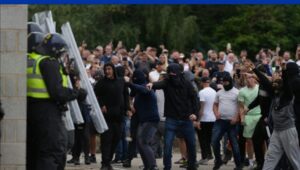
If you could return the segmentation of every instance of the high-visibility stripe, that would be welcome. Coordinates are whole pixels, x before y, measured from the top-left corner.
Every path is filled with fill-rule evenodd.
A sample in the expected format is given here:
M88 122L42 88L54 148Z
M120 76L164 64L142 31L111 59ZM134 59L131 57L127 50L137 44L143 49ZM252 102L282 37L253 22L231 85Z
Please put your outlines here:
M28 91L32 92L43 93L47 93L47 89L43 89L31 88L27 88Z
M33 59L28 59L27 62L27 67L33 67L35 62L35 60Z
M42 75L32 74L27 74L27 78L30 79L28 78L33 79L42 79Z

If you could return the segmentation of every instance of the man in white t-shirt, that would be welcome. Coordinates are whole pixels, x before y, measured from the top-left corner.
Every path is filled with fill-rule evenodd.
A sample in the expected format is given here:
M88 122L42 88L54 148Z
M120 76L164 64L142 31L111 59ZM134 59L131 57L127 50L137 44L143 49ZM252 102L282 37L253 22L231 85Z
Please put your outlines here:
M242 168L241 163L241 159L238 142L237 135L237 124L239 115L238 112L238 98L239 90L233 87L233 82L231 76L225 76L223 79L223 85L224 89L219 90L216 95L215 102L213 108L214 113L216 117L216 121L214 124L212 134L212 145L215 157L215 164L212 170L217 170L221 167L222 163L220 152L220 141L226 132L228 134L230 142L232 147L235 164L236 166L233 170L241 170Z
M210 79L207 77L203 77L201 80L203 88L199 93L201 109L200 110L200 129L197 129L197 133L200 146L201 150L202 159L199 162L199 164L204 165L206 165L209 160L212 159L211 143L212 131L214 123L216 119L216 118L213 111L213 107L216 95L216 91L210 87Z

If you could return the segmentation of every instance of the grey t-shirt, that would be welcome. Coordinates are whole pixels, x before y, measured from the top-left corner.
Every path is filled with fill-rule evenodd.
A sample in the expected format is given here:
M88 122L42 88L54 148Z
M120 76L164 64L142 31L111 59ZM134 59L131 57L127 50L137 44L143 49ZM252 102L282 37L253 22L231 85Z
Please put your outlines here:
M273 126L276 131L281 131L286 130L295 126L294 119L294 115L293 102L291 102L286 106L285 106L279 110L275 110L276 106L278 106L279 101L279 97L275 97L272 102L271 107L271 113L273 122Z
M216 95L215 102L219 104L219 111L221 114L221 119L225 120L229 120L233 118L236 114L237 112L238 102L238 98L239 90L234 87L231 90L227 91L226 91L223 89L219 90Z

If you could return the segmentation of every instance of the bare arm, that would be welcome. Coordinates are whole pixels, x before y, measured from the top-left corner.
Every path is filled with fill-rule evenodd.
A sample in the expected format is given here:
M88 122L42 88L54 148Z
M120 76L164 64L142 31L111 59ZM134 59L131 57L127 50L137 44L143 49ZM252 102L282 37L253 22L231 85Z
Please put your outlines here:
M221 116L219 110L219 104L215 102L213 106L213 111L217 120L220 119Z
M247 110L246 111L245 106L243 102L239 101L238 104L238 110L237 115L240 116L242 124L244 122L244 118L246 114Z
M155 58L150 55L147 55L150 62L153 63L155 62Z
M199 121L201 118L204 114L204 110L205 102L201 101L200 104L200 108L199 117Z

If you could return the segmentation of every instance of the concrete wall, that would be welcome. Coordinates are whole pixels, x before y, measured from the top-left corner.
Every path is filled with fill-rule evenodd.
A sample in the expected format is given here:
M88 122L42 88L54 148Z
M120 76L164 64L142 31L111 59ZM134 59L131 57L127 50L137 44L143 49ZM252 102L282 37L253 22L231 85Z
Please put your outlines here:
M27 5L0 5L0 80L0 95L6 115L1 123L1 130L2 136L0 144L0 154L2 155L0 158L0 170L25 170L26 158L25 159L26 151L26 62L27 40Z

